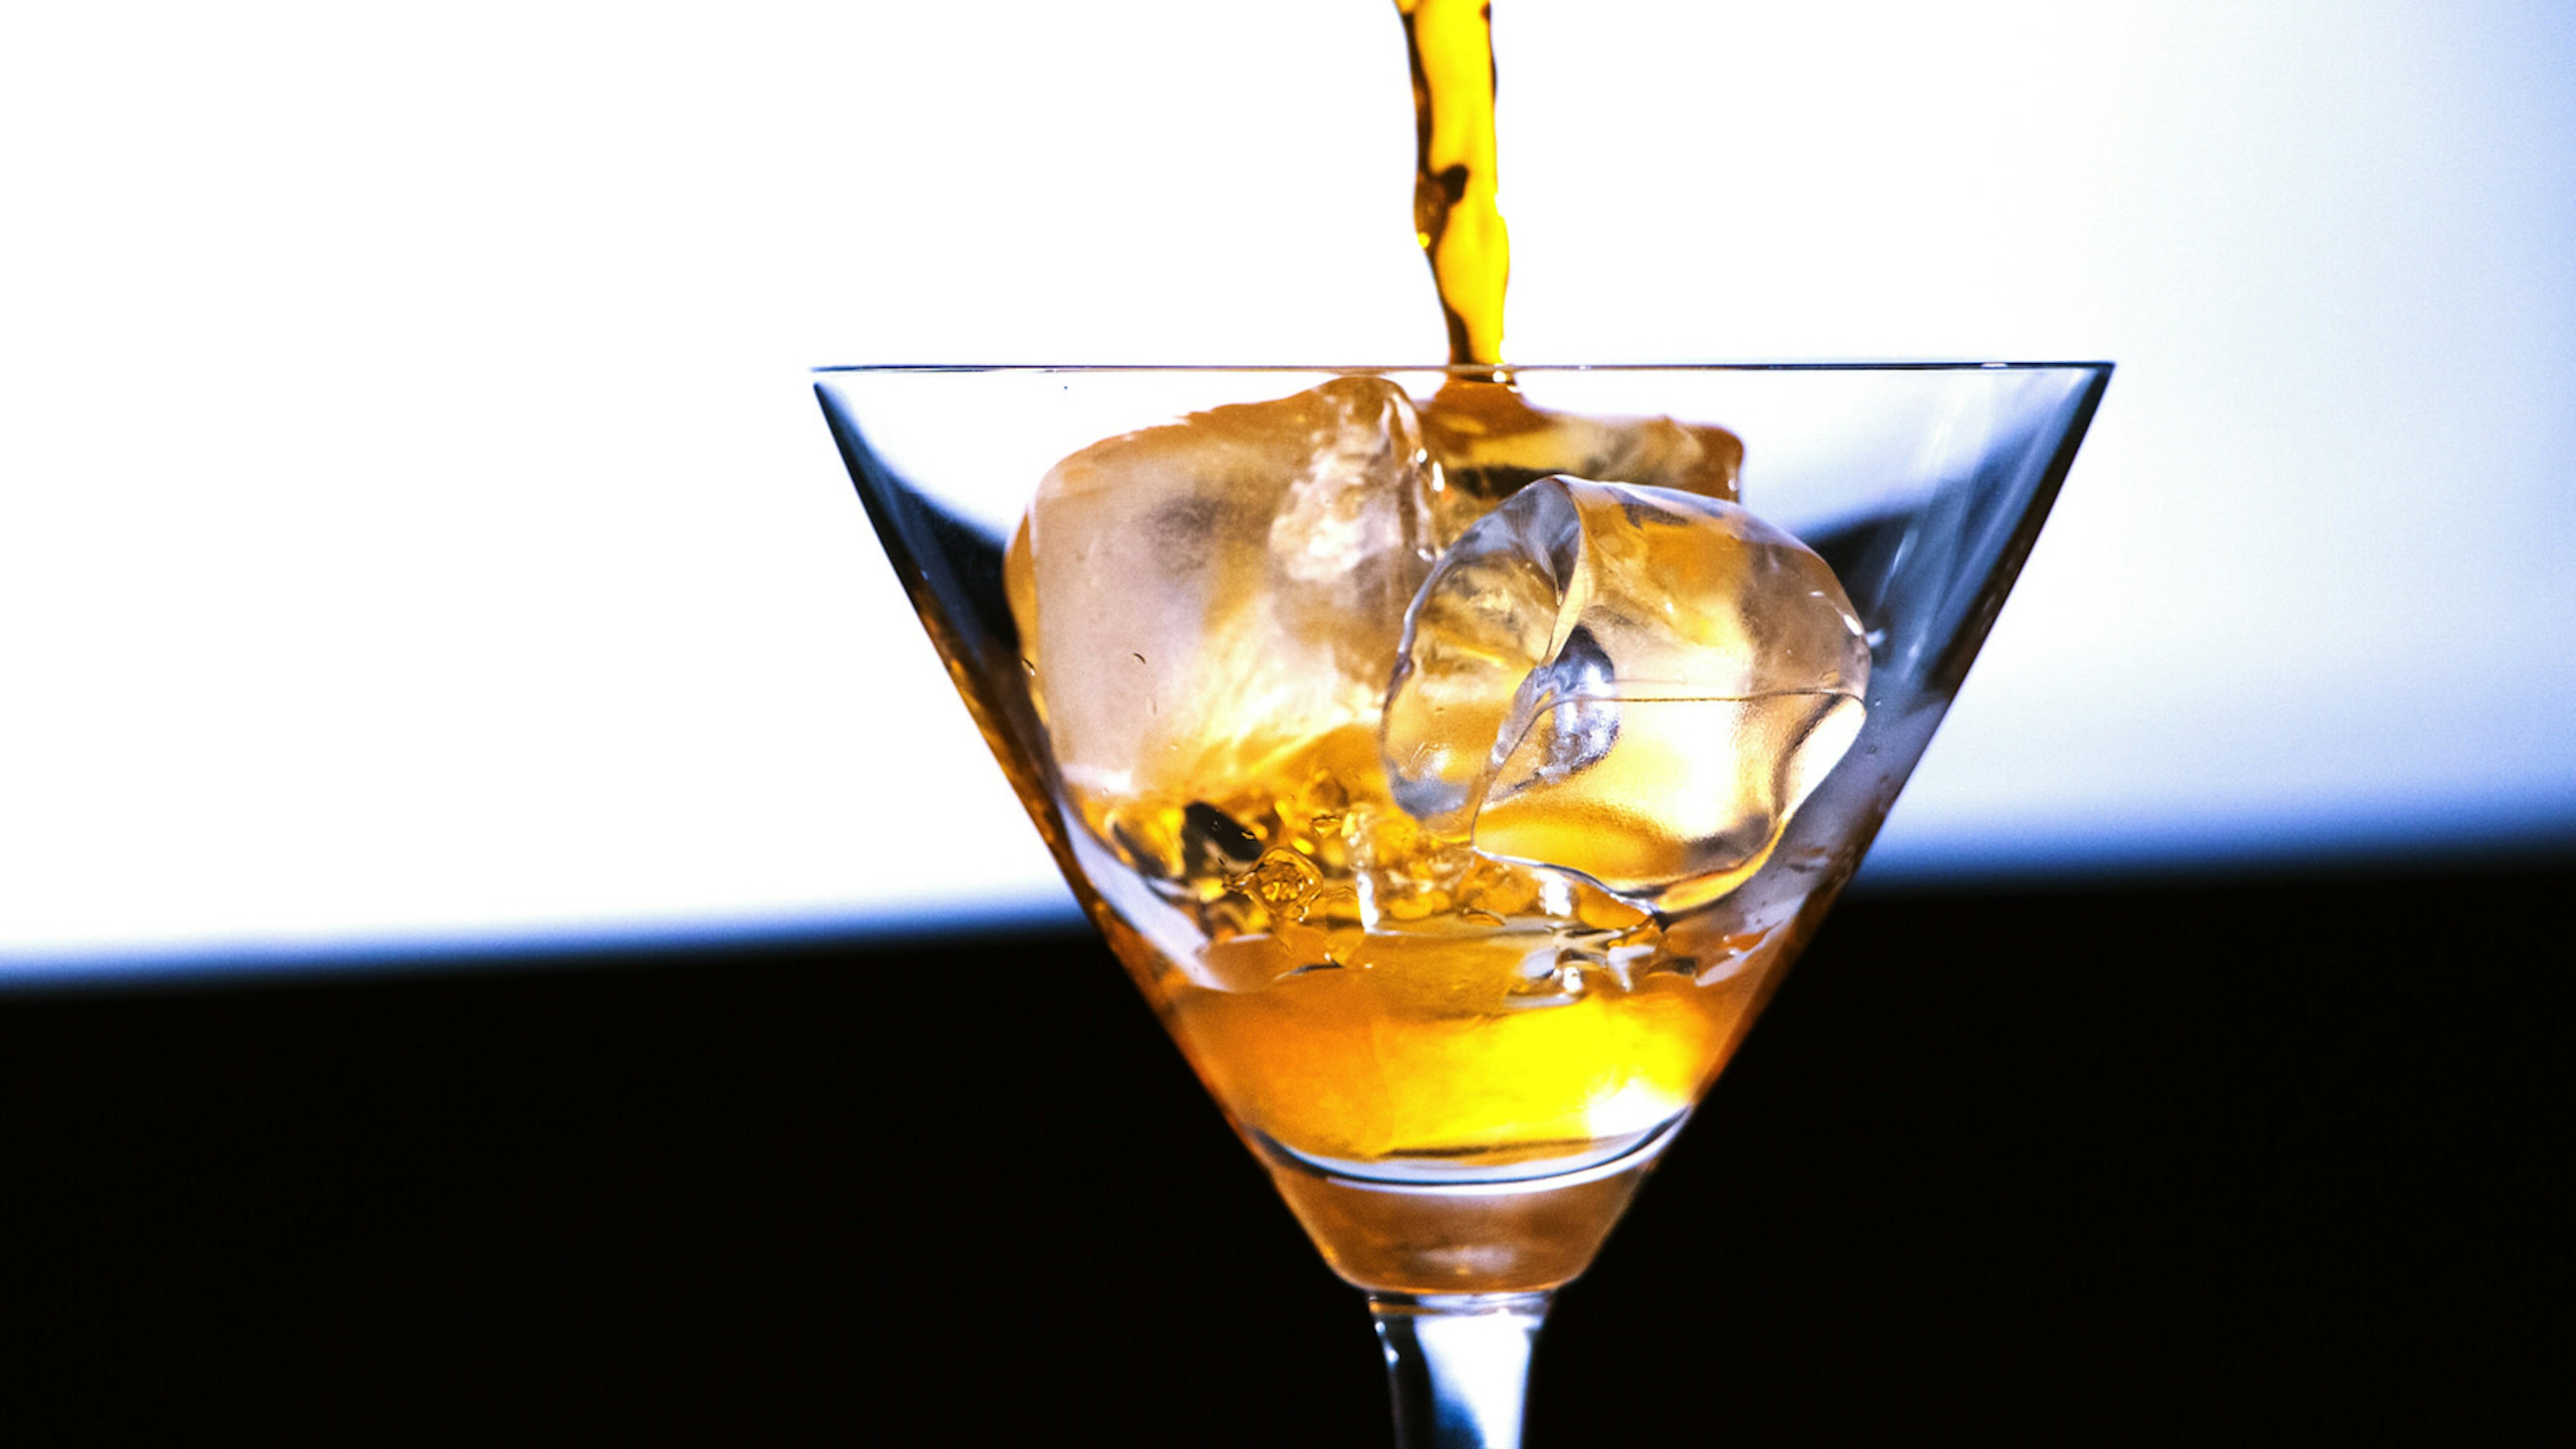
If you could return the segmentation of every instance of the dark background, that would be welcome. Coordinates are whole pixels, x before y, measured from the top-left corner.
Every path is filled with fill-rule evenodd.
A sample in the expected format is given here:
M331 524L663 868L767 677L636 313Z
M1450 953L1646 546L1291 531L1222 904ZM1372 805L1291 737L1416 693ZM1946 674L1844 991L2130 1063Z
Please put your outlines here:
M1381 1368L1358 1298L1329 1277L1105 952L1077 936L841 943L382 968L363 977L0 996L1 1367L11 1442L203 1439L219 1429L337 1442L623 1437L640 1442L1046 1442L1097 1429L1123 1445L1384 1443ZM2564 1187L2571 864L2562 856L2455 866L1856 896L1843 904L1592 1273L1561 1295L1534 1382L1532 1444L1911 1442L1952 1435L2015 1443L2389 1439L2527 1443L2567 1433L2569 1195Z

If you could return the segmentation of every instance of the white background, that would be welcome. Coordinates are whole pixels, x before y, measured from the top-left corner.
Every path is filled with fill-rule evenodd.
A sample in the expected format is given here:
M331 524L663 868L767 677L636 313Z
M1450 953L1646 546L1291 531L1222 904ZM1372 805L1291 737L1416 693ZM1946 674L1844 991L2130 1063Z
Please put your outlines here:
M1063 897L886 573L809 397L803 367L845 361L1423 361L1441 340L1409 220L1411 118L1399 28L1388 3L841 5L16 6L0 24L0 958L162 965L435 941L762 929L1060 908ZM2576 12L2556 3L1668 4L1498 0L1505 206L1516 253L1507 353L1520 361L2111 357L2121 369L2040 553L1881 846L1881 877L2568 838L2576 820Z

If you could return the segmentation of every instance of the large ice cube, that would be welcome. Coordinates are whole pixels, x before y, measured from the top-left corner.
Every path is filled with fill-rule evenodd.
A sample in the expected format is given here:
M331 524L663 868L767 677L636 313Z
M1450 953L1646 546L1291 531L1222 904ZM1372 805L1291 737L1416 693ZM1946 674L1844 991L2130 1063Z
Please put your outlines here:
M1102 837L1178 871L1197 850L1185 804L1284 773L1283 758L1347 727L1373 728L1407 604L1430 568L1429 471L1415 407L1402 389L1382 379L1349 376L1277 401L1224 407L1102 441L1062 461L1044 477L1006 560L1006 582L1036 700L1067 786Z
M1511 386L1459 378L1443 386L1422 411L1423 436L1442 474L1436 518L1437 545L1445 548L1494 505L1541 476L1560 475L1672 489L1734 502L1743 452L1742 441L1726 429L1659 418L1593 418L1535 407Z
M1640 903L1675 911L1716 898L1758 869L1792 814L1846 750L1860 727L1869 659L1861 625L1829 567L1802 544L1729 502L1678 491L1557 478L1528 485L1467 529L1435 566L1411 605L1384 711L1380 749L1396 802L1432 829L1490 855L1577 871Z

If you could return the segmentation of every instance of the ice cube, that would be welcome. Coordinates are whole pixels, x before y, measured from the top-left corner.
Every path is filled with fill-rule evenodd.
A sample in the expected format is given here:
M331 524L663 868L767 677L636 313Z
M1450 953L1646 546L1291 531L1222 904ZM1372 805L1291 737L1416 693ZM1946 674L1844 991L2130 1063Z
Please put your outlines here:
M1102 441L1063 460L1044 477L1006 560L1006 584L1037 704L1066 784L1097 833L1177 874L1187 868L1186 805L1284 772L1283 758L1342 728L1373 729L1407 604L1430 568L1429 472L1416 409L1402 388L1381 379L1349 376L1277 401L1228 406Z
M1718 898L1757 870L1794 812L1850 746L1863 718L1869 654L1861 625L1828 565L1797 541L1730 502L1680 491L1554 477L1526 486L1470 527L1435 565L1410 607L1382 718L1381 754L1396 802L1429 828L1485 854L1582 873L1631 901L1672 912Z
M1511 386L1459 378L1444 385L1423 410L1423 436L1441 472L1434 542L1444 549L1495 504L1539 478L1556 475L1673 489L1734 502L1744 445L1727 429L1663 418L1596 418L1536 408Z

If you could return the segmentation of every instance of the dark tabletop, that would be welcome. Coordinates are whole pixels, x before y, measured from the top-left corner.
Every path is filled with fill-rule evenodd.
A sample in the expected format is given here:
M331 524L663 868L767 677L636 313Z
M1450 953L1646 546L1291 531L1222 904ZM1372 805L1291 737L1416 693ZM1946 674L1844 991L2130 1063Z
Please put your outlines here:
M383 966L361 977L0 996L0 1439L201 1442L218 1426L333 1442L578 1439L613 1433L641 1442L1039 1443L1098 1429L1124 1445L1383 1443L1385 1401L1377 1350L1355 1296L1329 1277L1105 952L1073 935L1026 935ZM2569 1192L2556 1181L2566 1153L2570 866L2529 858L2497 864L1854 896L1841 907L1590 1275L1563 1293L1538 1358L1531 1443L2090 1443L2422 1438L2501 1444L2566 1430Z

